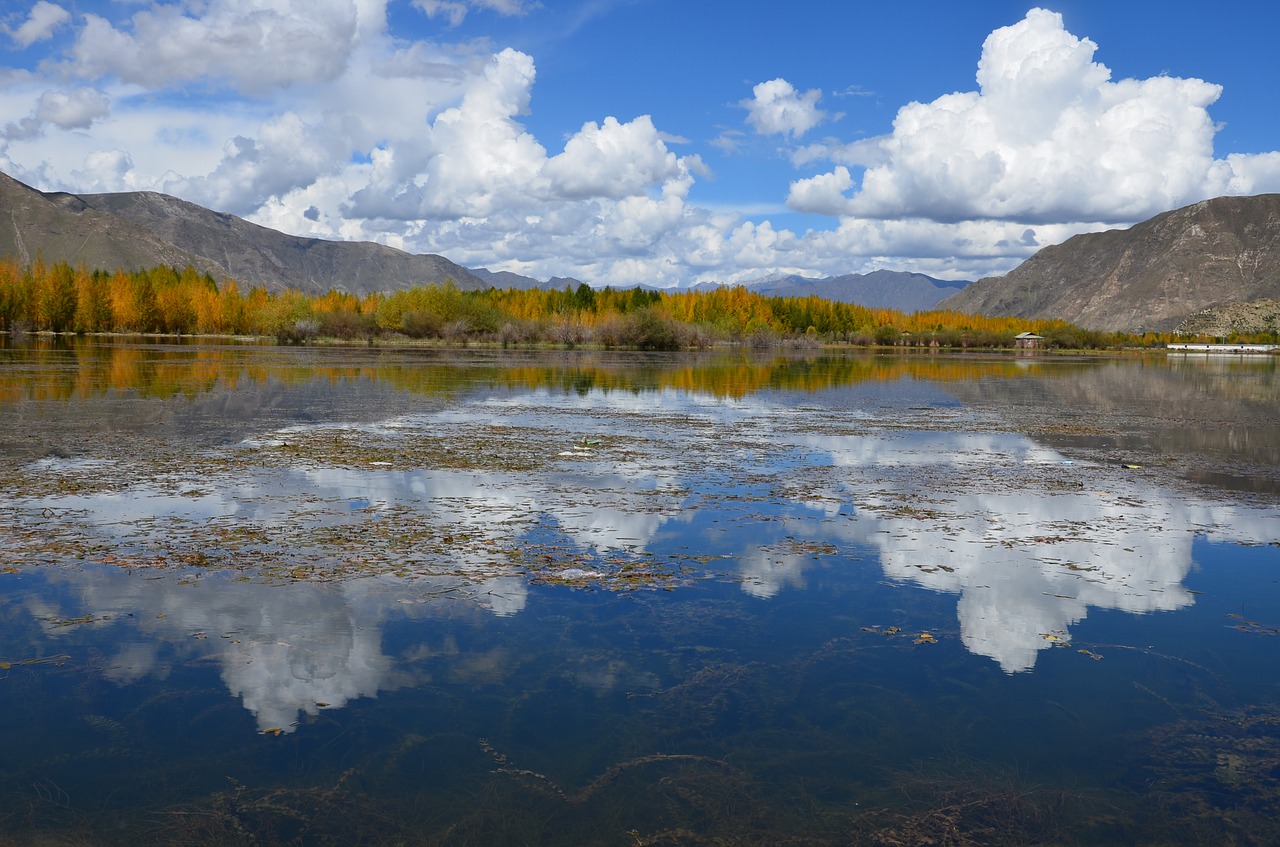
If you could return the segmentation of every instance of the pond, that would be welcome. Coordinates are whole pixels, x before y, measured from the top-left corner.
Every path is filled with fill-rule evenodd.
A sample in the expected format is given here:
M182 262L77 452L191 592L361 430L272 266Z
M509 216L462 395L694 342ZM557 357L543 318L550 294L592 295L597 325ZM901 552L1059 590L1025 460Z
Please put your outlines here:
M218 344L27 340L0 348L0 844L200 844L895 845L1280 843L1280 380L1275 357L706 354L277 348Z

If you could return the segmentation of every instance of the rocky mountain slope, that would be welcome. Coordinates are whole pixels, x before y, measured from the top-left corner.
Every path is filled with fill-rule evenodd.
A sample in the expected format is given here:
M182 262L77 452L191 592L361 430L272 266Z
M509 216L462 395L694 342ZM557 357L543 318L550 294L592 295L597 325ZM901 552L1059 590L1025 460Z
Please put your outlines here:
M466 269L438 255L417 255L370 242L339 242L291 236L169 196L151 192L78 195L40 192L0 173L0 255L10 255L25 263L40 254L47 263L62 260L94 268L131 270L165 264L183 267L190 264L220 280L232 278L243 286L260 286L275 291L292 288L315 294L337 289L359 294L395 290L452 279L462 289L486 288L486 284Z
M1089 329L1132 332L1173 330L1191 315L1231 305L1280 298L1280 194L1247 197L1220 197L1168 212L1127 229L1075 236L1061 244L1044 248L1005 276L981 279L939 306L974 313L1035 318L1059 318Z
M218 274L221 270L216 263L179 248L145 227L96 210L74 195L57 193L42 193L0 173L0 256L11 256L24 265L41 256L47 263L62 260L75 264L83 262L87 267L110 269L147 267L165 264L184 267L189 263L202 272Z
M1177 327L1176 331L1190 334L1227 337L1234 332L1247 334L1270 333L1280 332L1280 301L1267 299L1248 303L1232 303L1199 312L1187 318Z

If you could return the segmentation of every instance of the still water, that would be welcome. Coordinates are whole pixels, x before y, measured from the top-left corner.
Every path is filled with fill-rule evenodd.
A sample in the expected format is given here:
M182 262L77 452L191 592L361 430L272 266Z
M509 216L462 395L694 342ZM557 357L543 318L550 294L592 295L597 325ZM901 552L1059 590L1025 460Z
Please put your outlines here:
M1280 842L1280 386L1275 358L781 357L371 350L27 342L0 347L0 844L524 844L579 845L824 844L1274 844Z

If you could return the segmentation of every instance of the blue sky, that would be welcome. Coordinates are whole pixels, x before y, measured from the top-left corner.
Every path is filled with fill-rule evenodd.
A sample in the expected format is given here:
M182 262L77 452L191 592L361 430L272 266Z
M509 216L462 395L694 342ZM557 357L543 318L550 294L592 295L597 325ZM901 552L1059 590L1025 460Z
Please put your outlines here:
M368 240L543 279L568 275L596 284L735 282L783 272L821 276L886 268L968 279L1006 271L1041 247L1083 232L1125 225L1210 196L1280 192L1279 52L1272 49L1280 15L1264 2L1204 4L1078 0L1042 7L1010 3L693 3L663 0L17 0L0 10L0 170L43 190L98 191L157 190L302 236Z

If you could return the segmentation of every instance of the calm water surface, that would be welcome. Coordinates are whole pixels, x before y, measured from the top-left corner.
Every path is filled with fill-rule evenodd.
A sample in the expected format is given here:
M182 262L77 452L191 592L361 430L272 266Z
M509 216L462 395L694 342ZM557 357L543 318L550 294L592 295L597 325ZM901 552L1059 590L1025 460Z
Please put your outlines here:
M446 352L31 342L0 347L0 844L665 844L1280 844L1280 386L1275 359L1158 357L1105 359L829 356L761 358L588 353Z

